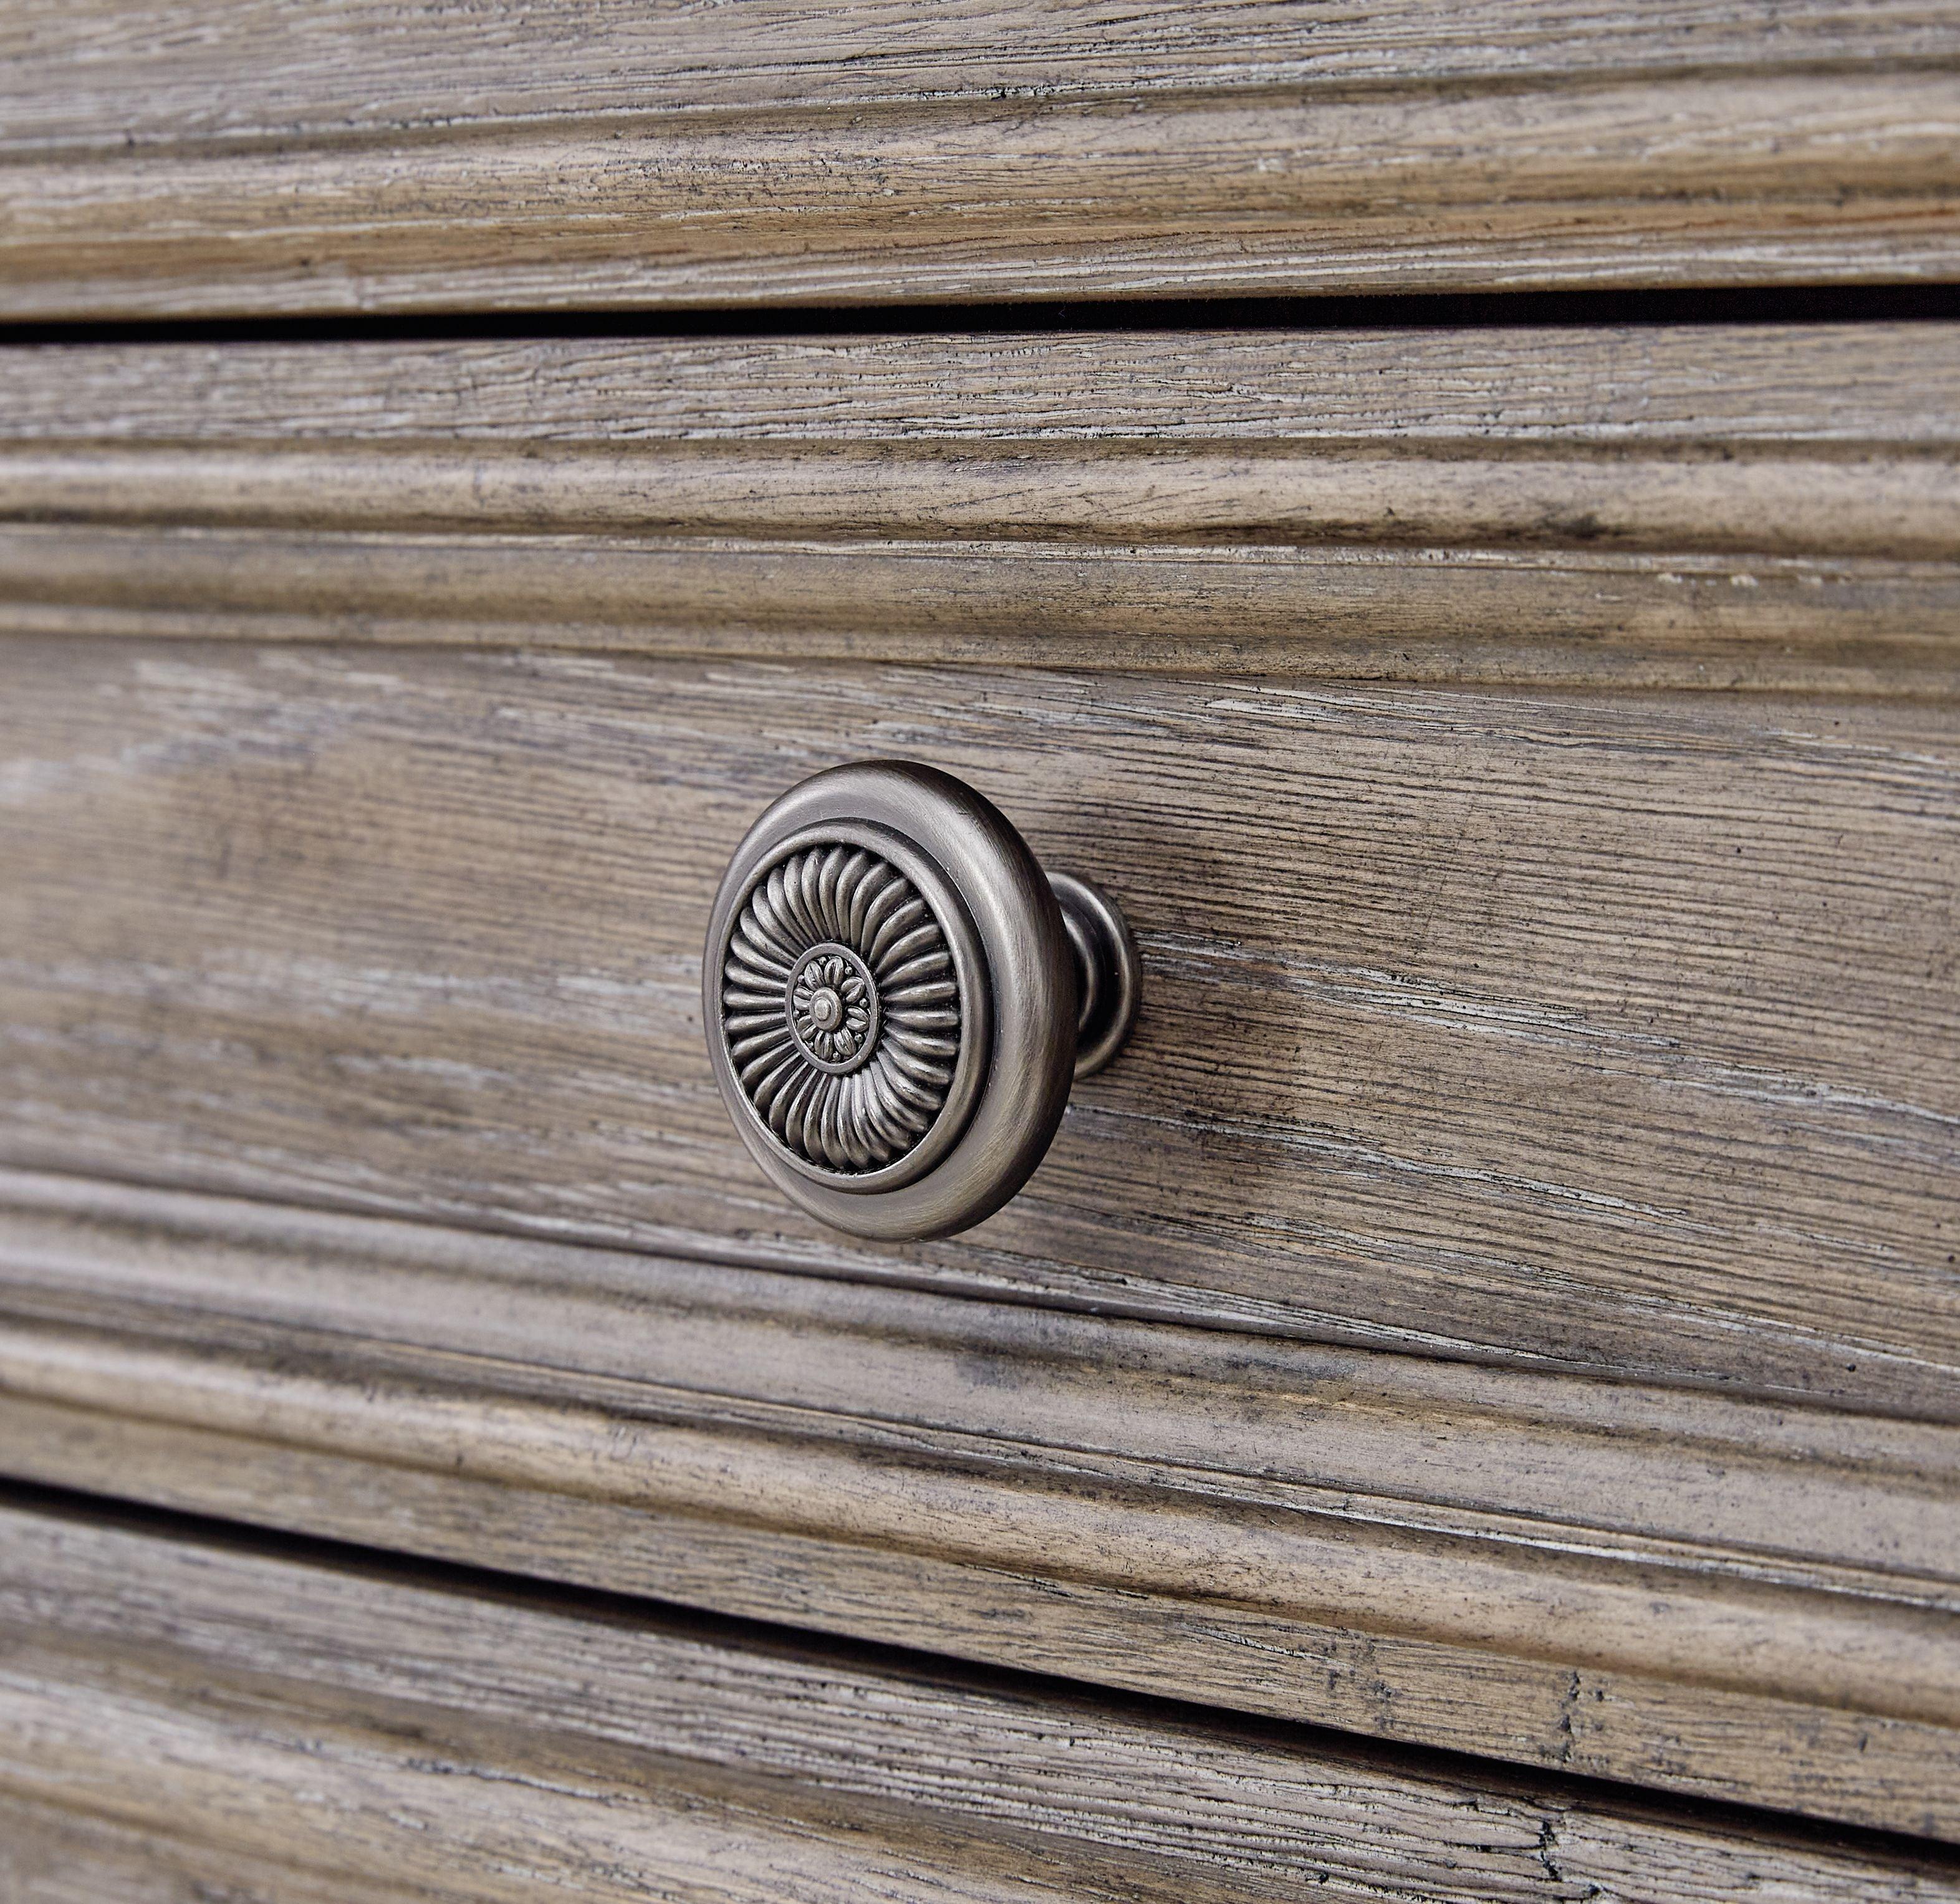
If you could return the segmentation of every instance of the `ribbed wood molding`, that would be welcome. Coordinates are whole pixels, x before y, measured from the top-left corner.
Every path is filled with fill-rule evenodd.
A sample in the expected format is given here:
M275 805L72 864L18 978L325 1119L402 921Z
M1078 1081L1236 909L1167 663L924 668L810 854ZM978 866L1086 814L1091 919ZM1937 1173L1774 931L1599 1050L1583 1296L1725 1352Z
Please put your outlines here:
M1616 1383L1523 1374L676 1260L15 1173L0 1215L0 1463L10 1475L1338 1727L1341 1730L1938 1836L1960 1836L1960 1541L1951 1514L1960 1429Z
M1960 329L1904 325L756 340L0 348L0 629L78 634L547 645L785 658L1006 662L1405 680L1952 693L1960 681Z
M325 8L275 0L228 8L223 33L174 0L11 8L0 82L8 218L0 231L0 309L42 317L1208 295L1211 293L1885 281L1952 276L1960 267L1954 212L1959 35L1949 9L1928 5L1534 7L1497 0L1443 12L1414 3L1329 8L892 4L892 0L651 11L606 0L546 20L514 0L473 8L467 24L393 0Z
M854 1904L867 1896L972 1904L1256 1904L1311 1893L1319 1899L1661 1904L1763 1892L1831 1904L1929 1904L1960 1896L1960 1872L1930 1848L1532 1776L1434 1754L1400 1755L1284 1727L676 1616L670 1612L284 1543L278 1549L48 1501L0 1504L0 1887L24 1904L193 1904L216 1895L243 1904L512 1904L536 1895L625 1902L657 1895L755 1904Z

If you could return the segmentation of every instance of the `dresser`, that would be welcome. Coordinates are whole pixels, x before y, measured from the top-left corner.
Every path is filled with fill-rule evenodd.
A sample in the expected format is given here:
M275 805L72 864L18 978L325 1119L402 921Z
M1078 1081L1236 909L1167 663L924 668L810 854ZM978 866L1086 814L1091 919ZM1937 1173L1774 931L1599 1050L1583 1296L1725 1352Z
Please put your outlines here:
M0 27L0 1897L28 1904L1395 1899L1960 1900L1960 8L1914 5L1002 5L18 0Z

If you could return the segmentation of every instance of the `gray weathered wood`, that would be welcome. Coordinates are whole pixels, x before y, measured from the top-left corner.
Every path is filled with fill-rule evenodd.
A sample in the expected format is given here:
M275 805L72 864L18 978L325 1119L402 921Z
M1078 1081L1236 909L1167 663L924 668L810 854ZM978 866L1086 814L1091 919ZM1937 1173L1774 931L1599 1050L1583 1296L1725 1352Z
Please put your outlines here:
M261 1856L186 1838L181 1818L142 1827L113 1822L91 1810L25 1801L0 1788L0 1892L13 1904L457 1904L457 1893L356 1880L345 1871L305 1872L275 1856Z
M1952 693L1960 680L1955 523L1960 519L1960 355L1951 326L1757 328L484 343L0 349L0 628L30 631L511 644L835 659L988 660L1321 676Z
M453 18L386 0L353 5L237 5L214 31L204 11L167 1L11 8L0 69L8 218L0 233L0 304L43 315L886 301L1532 285L1754 283L1951 277L1960 266L1954 209L1958 30L1941 5L1533 7L1498 0L1442 14L1409 0L1372 7L898 5L889 0L657 11L613 3L539 13L508 0Z
M1464 1765L1408 1764L1284 1729L1255 1731L1066 1692L701 1630L623 1608L555 1605L542 1597L180 1539L38 1511L0 1510L0 1629L6 1636L0 1729L0 1820L27 1826L68 1807L101 1822L68 1827L94 1858L147 1882L142 1896L209 1896L164 1886L173 1872L237 1883L225 1896L318 1897L319 1877L272 1875L266 1861L341 1875L358 1899L593 1897L786 1899L1118 1898L1144 1904L1316 1896L1475 1900L1727 1899L1752 1890L1821 1900L1933 1900L1960 1896L1951 1864L1873 1837L1833 1842L1730 1814L1680 1815L1576 1785L1539 1785ZM28 1899L73 1899L72 1887L35 1889L33 1839L16 1829L0 1851L0 1875L26 1871Z
M1028 1307L52 1179L8 1178L0 1228L0 1445L14 1475L1376 1734L1934 1835L1960 1836L1960 1555L1951 1508L1960 1461L1955 1429L1169 1327L1076 1318Z
M612 657L21 641L0 648L7 826L0 842L0 1161L813 1270L1023 1294L1071 1305L1952 1418L1960 1342L1950 1206L1960 1121L1960 741L1949 706L1847 699L1445 692L1017 671L642 662ZM698 1025L698 941L716 879L746 825L777 792L821 765L893 753L932 759L997 797L1048 864L1106 882L1138 930L1147 976L1142 1022L1123 1061L1078 1092L1050 1158L1014 1205L965 1239L905 1249L822 1234L771 1196L745 1161L710 1077Z

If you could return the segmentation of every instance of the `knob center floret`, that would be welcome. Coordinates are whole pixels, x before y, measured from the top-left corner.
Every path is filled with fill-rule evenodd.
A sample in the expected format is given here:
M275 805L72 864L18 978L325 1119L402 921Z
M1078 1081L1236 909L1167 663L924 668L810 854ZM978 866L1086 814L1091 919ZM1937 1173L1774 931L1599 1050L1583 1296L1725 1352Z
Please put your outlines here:
M861 957L850 947L831 941L810 947L795 963L784 999L784 1017L793 1036L806 1055L822 1069L836 1075L854 1070L869 1060L876 1043L881 1016L876 982Z

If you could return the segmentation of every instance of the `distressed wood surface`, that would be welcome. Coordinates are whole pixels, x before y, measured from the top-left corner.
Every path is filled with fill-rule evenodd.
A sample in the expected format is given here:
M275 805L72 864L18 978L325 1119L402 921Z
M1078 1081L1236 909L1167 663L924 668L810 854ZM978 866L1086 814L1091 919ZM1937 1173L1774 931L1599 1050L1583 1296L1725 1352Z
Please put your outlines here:
M497 0L476 10L477 32L461 35L454 18L395 0L346 0L330 8L301 9L285 0L228 0L221 23L199 0L85 0L65 9L31 0L8 9L5 29L6 119L0 149L15 153L203 139L497 127L511 120L852 103L1058 92L1124 102L1237 82L1255 88L1519 82L1548 76L1583 81L1632 68L1728 72L1937 62L1960 49L1952 11L1920 0L1736 6L1685 0L1650 7L1485 0L1443 17L1418 0L1339 0L1309 11L1271 0L1017 7L993 0L877 0L801 6L758 0L715 8L588 0L530 14Z
M1960 1836L1960 1556L1950 1506L1960 1468L1955 1429L1177 1328L1073 1317L1030 1307L44 1178L11 1177L0 1224L0 1446L11 1475L1341 1727L1344 1730L1949 1838Z
M1952 326L1918 324L1650 330L415 343L0 349L0 630L576 647L818 659L967 660L1354 677L1952 693L1960 685L1960 350Z
M507 0L456 16L378 0L344 7L66 4L12 7L0 43L0 158L10 175L0 240L0 308L40 316L1178 295L1433 287L1804 282L1952 277L1959 268L1955 17L1946 5L1530 6L1494 0L1443 15L1413 3L1333 8L851 4L530 10Z
M1436 691L1055 673L647 661L604 656L21 640L1 649L0 1161L497 1228L1166 1317L1953 1418L1960 1319L1952 1213L1960 1045L1960 737L1949 706L1849 699ZM930 759L998 798L1049 865L1089 873L1118 896L1140 937L1146 976L1142 1021L1122 1062L1078 1091L1048 1162L1009 1209L963 1238L906 1248L824 1234L774 1198L746 1161L711 1078L698 1025L698 941L716 880L746 826L781 790L822 765L893 754Z
M1537 1783L1458 1762L1402 1761L1290 1728L1234 1726L1168 1709L664 1618L613 1603L556 1601L483 1582L223 1544L36 1508L0 1510L0 1629L6 1634L0 1721L0 1874L25 1872L34 1904L89 1893L36 1883L36 1824L67 1810L90 1858L144 1884L117 1895L181 1899L221 1878L228 1898L317 1897L328 1873L361 1899L677 1897L722 1899L1118 1898L1144 1904L1316 1896L1472 1900L1725 1899L1752 1892L1822 1900L1932 1900L1960 1896L1952 1861L1868 1835L1827 1838L1720 1809L1674 1811L1570 1782Z
M304 1871L276 1857L248 1853L184 1838L181 1819L140 1826L110 1820L94 1810L24 1801L0 1788L0 1890L15 1904L454 1904L457 1893L357 1880L344 1871Z

